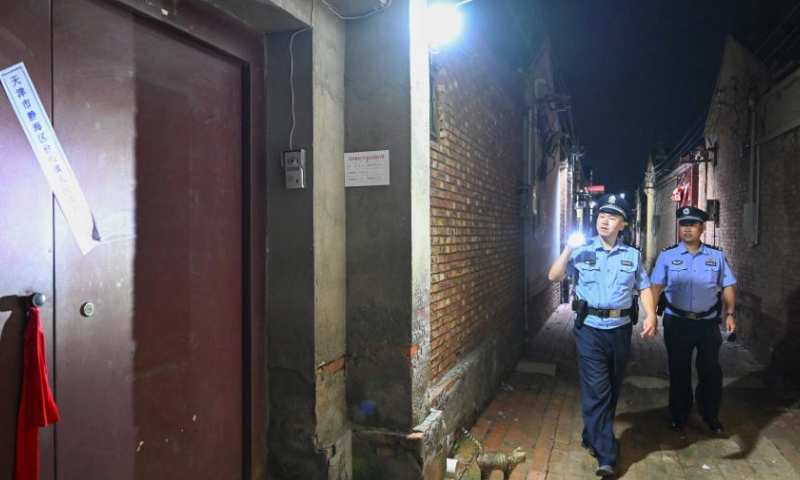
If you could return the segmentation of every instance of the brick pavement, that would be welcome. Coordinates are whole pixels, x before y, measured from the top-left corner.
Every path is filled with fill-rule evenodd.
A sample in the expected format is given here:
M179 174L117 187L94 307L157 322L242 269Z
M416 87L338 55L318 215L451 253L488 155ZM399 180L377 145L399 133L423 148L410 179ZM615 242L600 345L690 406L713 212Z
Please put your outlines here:
M621 443L620 478L645 480L692 479L800 479L800 393L795 385L768 372L738 343L724 342L721 354L725 383L721 420L730 434L724 437L713 437L695 410L683 434L668 429L666 352L661 331L658 338L643 339L639 338L641 323L634 330L633 349L615 421L615 432ZM509 452L518 445L527 451L527 461L515 469L512 480L562 480L594 478L595 461L580 445L582 425L579 388L571 324L571 312L563 304L551 317L534 340L529 351L514 372L504 379L503 386L470 431L483 442L485 450ZM463 438L454 454L459 460L459 476L474 452L474 446ZM463 480L480 479L477 467L472 461ZM496 471L491 478L500 479L503 475Z

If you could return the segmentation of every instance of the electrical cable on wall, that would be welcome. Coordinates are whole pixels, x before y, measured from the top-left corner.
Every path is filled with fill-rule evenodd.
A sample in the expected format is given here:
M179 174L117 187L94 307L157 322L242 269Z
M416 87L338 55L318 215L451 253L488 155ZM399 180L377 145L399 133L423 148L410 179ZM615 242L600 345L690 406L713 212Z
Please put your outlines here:
M334 15L341 19L346 20L353 20L358 19L365 18L388 9L392 5L392 0L389 0L385 5L365 14L356 16L343 16L336 11L326 0L322 0L322 1Z
M296 125L295 98L293 78L294 65L293 50L293 44L295 36L306 31L310 31L313 27L314 9L317 0L312 0L310 19L309 24L312 26L294 32L290 38L289 46L290 66L290 88L291 102L292 124L289 137L289 150L294 150L293 145L293 135ZM352 20L365 18L377 13L384 11L390 7L393 0L390 0L382 7L363 15L349 17L340 15L326 0L321 0L334 15L339 18L345 20Z
M294 65L293 50L293 42L295 37L299 34L311 30L313 26L314 9L316 1L312 0L310 19L310 27L296 31L291 35L289 45L290 67L290 90L292 122L289 137L289 151L294 150L293 145L293 135L296 124L295 101L294 85L293 80Z

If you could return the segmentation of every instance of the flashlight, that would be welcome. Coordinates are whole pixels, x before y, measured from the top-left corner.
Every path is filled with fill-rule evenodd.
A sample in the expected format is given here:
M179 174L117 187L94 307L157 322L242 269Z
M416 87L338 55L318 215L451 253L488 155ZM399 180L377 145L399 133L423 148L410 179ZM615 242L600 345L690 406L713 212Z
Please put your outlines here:
M568 245L574 248L578 247L585 244L586 240L584 235L580 232L575 232L569 237L568 241Z

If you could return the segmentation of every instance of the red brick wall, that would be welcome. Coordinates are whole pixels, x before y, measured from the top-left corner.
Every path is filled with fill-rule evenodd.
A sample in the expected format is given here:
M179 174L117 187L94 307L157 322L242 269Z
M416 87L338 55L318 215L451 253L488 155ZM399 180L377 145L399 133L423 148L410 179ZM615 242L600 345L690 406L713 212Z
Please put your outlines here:
M431 331L431 384L435 383L482 340L492 335L507 335L512 349L522 345L523 269L522 218L519 213L518 187L523 169L522 110L503 86L503 81L489 57L469 57L458 51L450 55L440 54L436 56L435 80L439 99L440 138L431 140L431 238L432 246Z
M774 367L796 374L800 372L800 277L800 256L797 251L800 244L800 223L796 220L800 208L800 132L795 130L760 145L759 241L755 246L748 245L743 234L743 205L748 199L749 158L747 150L740 150L738 139L726 134L721 134L719 162L716 167L708 167L708 174L701 168L701 181L704 185L707 177L707 198L720 199L721 214L720 225L716 229L711 221L707 224L706 241L721 246L737 278L737 325L739 338L758 352L772 357Z
M753 343L773 350L773 362L782 369L800 375L800 274L800 256L797 251L800 246L800 223L797 216L800 209L800 131L794 130L789 133L760 146L760 183L761 187L759 221L760 225L759 244L754 248L746 248L737 258L741 285L740 296L743 305L750 309L750 323L745 325L745 330Z
M529 330L527 338L527 347L532 348L536 335L546 322L550 316L561 303L561 287L559 283L549 282L539 292L534 294L529 298L528 317L528 326Z

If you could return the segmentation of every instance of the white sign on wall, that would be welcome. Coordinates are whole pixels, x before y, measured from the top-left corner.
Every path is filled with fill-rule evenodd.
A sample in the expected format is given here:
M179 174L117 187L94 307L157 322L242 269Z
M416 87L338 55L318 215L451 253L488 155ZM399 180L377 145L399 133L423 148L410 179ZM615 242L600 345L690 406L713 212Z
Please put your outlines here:
M345 187L354 187L367 186L386 185L390 185L389 150L383 150L381 151L344 153L345 179Z
M100 237L88 204L61 146L23 62L0 71L0 80L41 167L76 240L83 254L87 253L99 243Z

